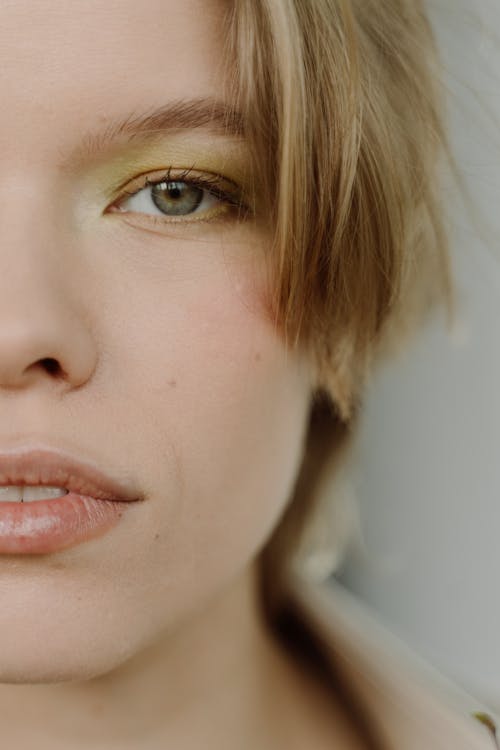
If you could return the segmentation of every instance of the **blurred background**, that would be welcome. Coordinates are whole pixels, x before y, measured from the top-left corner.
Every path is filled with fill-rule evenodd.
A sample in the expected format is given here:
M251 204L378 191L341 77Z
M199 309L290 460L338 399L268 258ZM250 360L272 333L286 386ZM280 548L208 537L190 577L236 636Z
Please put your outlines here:
M447 331L444 312L416 338L403 355L378 371L368 391L358 442L348 471L357 501L360 541L352 546L335 577L370 606L385 625L428 662L499 714L500 708L500 307L500 1L429 0L428 7L441 50L448 92L452 144L477 215L471 216L452 181L446 189L446 210L452 214L451 246L458 306L453 331Z

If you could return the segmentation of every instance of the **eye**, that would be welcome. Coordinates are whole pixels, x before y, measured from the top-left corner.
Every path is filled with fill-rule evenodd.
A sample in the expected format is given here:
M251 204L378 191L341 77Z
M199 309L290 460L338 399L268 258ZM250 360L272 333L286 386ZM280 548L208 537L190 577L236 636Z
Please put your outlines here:
M138 188L124 191L125 197L119 198L110 210L139 214L155 223L161 222L207 220L228 212L232 208L243 208L237 185L218 175L193 174L191 170L175 176L170 168L159 181L143 177Z
M146 213L155 207L159 213L168 216L183 216L212 208L219 202L219 198L205 189L197 185L183 181L173 181L149 182L144 188L139 190L126 201L121 204L123 210L127 206L126 210L131 210Z

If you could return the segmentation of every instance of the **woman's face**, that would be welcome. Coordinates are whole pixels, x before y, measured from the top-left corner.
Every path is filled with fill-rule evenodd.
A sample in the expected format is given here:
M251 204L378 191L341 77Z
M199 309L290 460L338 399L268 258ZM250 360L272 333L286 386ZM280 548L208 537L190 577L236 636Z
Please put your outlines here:
M233 203L246 201L252 168L241 134L224 135L218 121L192 125L197 106L179 107L179 103L216 99L223 106L223 8L210 0L107 0L42 0L4 1L0 10L0 232L0 451L37 445L67 452L137 486L145 500L130 504L116 526L98 538L49 554L1 556L0 682L84 679L108 671L169 631L241 572L261 548L287 501L299 465L311 388L309 369L299 354L287 352L272 322L267 301L265 263L267 239L258 217L238 220ZM178 105L170 123L157 118L145 132L132 132L142 115ZM168 171L169 191L144 187L144 177L159 181ZM208 189L187 184L182 179L209 179ZM55 359L60 368L47 369L41 360Z

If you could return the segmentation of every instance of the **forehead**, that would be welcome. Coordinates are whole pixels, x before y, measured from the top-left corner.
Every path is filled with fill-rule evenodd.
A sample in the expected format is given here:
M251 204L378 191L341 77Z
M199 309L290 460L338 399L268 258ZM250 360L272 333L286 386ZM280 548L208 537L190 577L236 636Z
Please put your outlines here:
M43 148L44 140L56 131L60 138L97 120L105 124L108 116L160 105L171 99L195 98L221 94L221 76L223 3L215 0L107 0L4 0L0 6L0 100L10 114L0 127L0 139L9 137L9 130L15 129L20 138L35 139L38 132L40 142L25 145ZM44 122L41 130L32 125L39 120Z

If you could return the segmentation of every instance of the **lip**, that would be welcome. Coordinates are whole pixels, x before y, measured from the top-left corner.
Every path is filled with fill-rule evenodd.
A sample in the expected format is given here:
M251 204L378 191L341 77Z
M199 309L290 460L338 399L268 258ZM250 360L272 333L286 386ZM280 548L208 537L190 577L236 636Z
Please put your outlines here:
M133 486L108 475L92 464L78 460L67 454L46 449L18 451L0 451L0 485L26 485L57 486L79 494L88 495L101 500L127 502L143 499L142 495Z
M27 450L0 451L0 485L25 485L56 486L69 490L66 496L32 502L0 502L0 554L44 554L64 549L103 535L117 524L129 505L144 499L143 494L127 480L119 479L104 472L94 464L82 461L60 451L39 448Z

